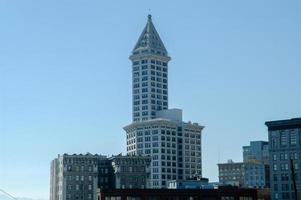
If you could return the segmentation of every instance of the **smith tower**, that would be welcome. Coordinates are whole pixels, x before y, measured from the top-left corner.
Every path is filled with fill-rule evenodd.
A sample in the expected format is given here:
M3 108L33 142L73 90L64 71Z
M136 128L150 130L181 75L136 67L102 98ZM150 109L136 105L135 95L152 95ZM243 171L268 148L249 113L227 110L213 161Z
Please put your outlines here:
M164 110L168 109L168 62L170 58L166 49L161 39L152 22L151 15L148 15L147 23L140 36L132 52L130 59L132 62L132 95L133 122L143 121L153 119L156 117L156 111Z
M170 59L162 41L152 22L151 16L149 14L147 23L134 48L130 57L132 62L133 100L133 112L132 114L133 122L125 127L127 144L127 155L146 155L151 156L151 188L166 188L170 180L187 180L196 177L202 177L201 134L203 127L196 123L186 122L182 120L182 109L168 109L168 63Z

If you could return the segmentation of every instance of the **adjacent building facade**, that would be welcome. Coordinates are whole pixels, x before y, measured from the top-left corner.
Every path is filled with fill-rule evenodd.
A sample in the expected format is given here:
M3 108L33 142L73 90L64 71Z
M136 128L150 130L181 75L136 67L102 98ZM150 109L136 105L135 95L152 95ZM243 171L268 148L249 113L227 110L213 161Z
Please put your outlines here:
M270 178L269 173L269 157L268 146L269 146L267 141L251 141L249 146L243 146L243 160L245 164L244 167L245 167L244 180L244 185L245 187L256 188L269 188L270 186L270 181L269 183Z
M127 144L127 151L128 155L146 155L151 156L152 160L151 165L151 188L166 188L168 180L183 180L202 175L201 138L201 134L203 127L195 123L188 122L188 123L182 121L182 110L178 109L168 109L168 64L170 57L152 22L151 16L149 14L147 23L134 48L130 57L132 64L132 105L133 111L132 116L133 122L124 128L126 132Z
M114 170L115 187L116 189L139 188L143 189L146 188L150 188L150 165L151 159L150 157L132 156L115 156L111 158L112 162L113 172Z
M106 160L106 156L88 154L86 155L69 155L65 154L59 156L51 162L50 188L50 200L61 200L84 199L95 199L98 186L98 162L101 162L101 160ZM109 172L109 168L103 168L103 170L108 176ZM109 183L109 177L105 175L105 182Z
M268 128L269 146L269 153L271 189L271 196L273 200L280 199L294 199L295 195L293 186L292 173L291 169L290 160L292 159L295 172L296 182L297 184L298 198L300 198L301 184L301 173L300 169L301 161L301 118L295 118L293 119L282 120L276 121L269 121L265 123Z
M220 187L216 189L133 189L104 189L98 191L98 199L101 200L192 200L196 199L209 200L257 200L257 191L254 189L245 188L229 187Z
M209 184L209 179L207 178L194 178L196 179L186 180L174 180L168 181L168 189L214 189L214 184Z
M224 185L225 186L229 185L236 186L243 186L244 184L244 179L245 167L243 162L233 162L232 160L228 160L228 162L226 163L222 163L218 164L219 177L219 181L220 185Z
M253 161L245 162L244 165L244 184L242 184L246 187L253 188L269 188L269 165L264 164L255 160L251 160Z
M263 163L268 164L269 160L269 155L268 142L266 141L251 141L249 146L243 146L243 162L248 162L254 160L256 160Z
M97 189L132 188L147 188L149 184L149 170L150 159L149 157L135 156L119 156L108 158L102 155L93 155L88 153L84 155L80 154L75 154L71 155L65 154L59 156L51 162L50 187L50 200L97 200ZM125 176L123 171L127 171Z

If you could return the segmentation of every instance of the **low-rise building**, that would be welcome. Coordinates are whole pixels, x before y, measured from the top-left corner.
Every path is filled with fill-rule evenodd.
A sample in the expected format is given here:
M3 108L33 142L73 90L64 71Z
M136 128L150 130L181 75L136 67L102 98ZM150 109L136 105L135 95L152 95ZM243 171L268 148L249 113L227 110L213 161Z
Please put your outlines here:
M150 188L150 169L151 157L149 156L145 157L141 156L131 156L127 155L129 156L115 156L111 158L112 162L112 165L114 172L115 188L118 189L135 188L139 188L143 189L146 188Z
M209 184L209 179L207 178L197 178L199 179L183 180L174 180L168 181L168 189L214 189L214 185L213 184Z
M268 165L255 161L249 162L251 161L244 163L244 184L242 184L246 187L253 188L267 188L269 184L269 169Z
M50 188L51 188L50 196L50 200L62 200L85 199L96 199L96 194L98 186L98 161L101 160L106 159L106 157L101 155L96 155L88 154L84 155L80 154L79 155L75 154L72 155L64 154L59 156L51 162ZM105 168L102 170L108 173L109 169ZM108 185L109 183L109 179L106 179Z
M228 160L228 162L226 163L222 163L218 164L219 176L219 182L222 186L223 185L242 186L244 183L244 170L245 170L243 162L233 162L232 160Z
M249 146L243 146L243 162L248 162L254 160L256 160L265 164L268 164L269 162L269 157L268 146L269 146L267 141L251 141Z
M243 161L245 164L244 186L246 187L255 188L269 188L270 186L269 165L269 154L268 150L269 144L267 141L251 141L249 146L243 146Z
M98 200L143 200L181 200L188 199L217 200L257 200L257 191L254 189L250 189L234 187L221 187L217 189L104 189L98 191Z
M50 179L50 200L97 200L97 189L132 188L144 188L149 186L149 172L150 158L142 156L125 156L119 155L111 158L101 155L96 154L94 155L89 153L85 154L76 154L70 155L66 154L60 155L51 162Z

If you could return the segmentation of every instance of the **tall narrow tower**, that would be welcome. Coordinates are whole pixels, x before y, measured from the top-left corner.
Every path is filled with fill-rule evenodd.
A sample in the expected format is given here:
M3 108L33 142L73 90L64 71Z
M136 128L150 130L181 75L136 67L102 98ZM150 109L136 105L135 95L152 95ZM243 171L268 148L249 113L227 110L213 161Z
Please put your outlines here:
M152 22L151 15L148 15L147 23L136 44L129 59L132 61L132 95L133 122L143 121L156 118L156 111L168 109L168 62L170 58L166 49L161 39Z
M147 23L134 48L130 57L132 64L133 96L133 122L125 127L127 143L127 154L131 156L138 155L146 155L151 156L151 188L164 188L168 187L169 182L173 180L187 180L196 177L202 176L201 137L201 132L204 127L197 124L189 122L187 123L182 121L182 109L168 109L168 63L170 58L152 22L151 16L149 14Z

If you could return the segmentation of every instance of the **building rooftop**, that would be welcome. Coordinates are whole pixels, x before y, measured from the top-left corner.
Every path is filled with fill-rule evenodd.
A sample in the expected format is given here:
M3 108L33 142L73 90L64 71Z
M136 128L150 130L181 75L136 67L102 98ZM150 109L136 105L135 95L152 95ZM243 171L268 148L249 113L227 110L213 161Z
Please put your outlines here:
M265 124L268 128L269 132L271 130L281 130L288 129L301 128L301 118L293 118L284 120L269 121L265 122Z

